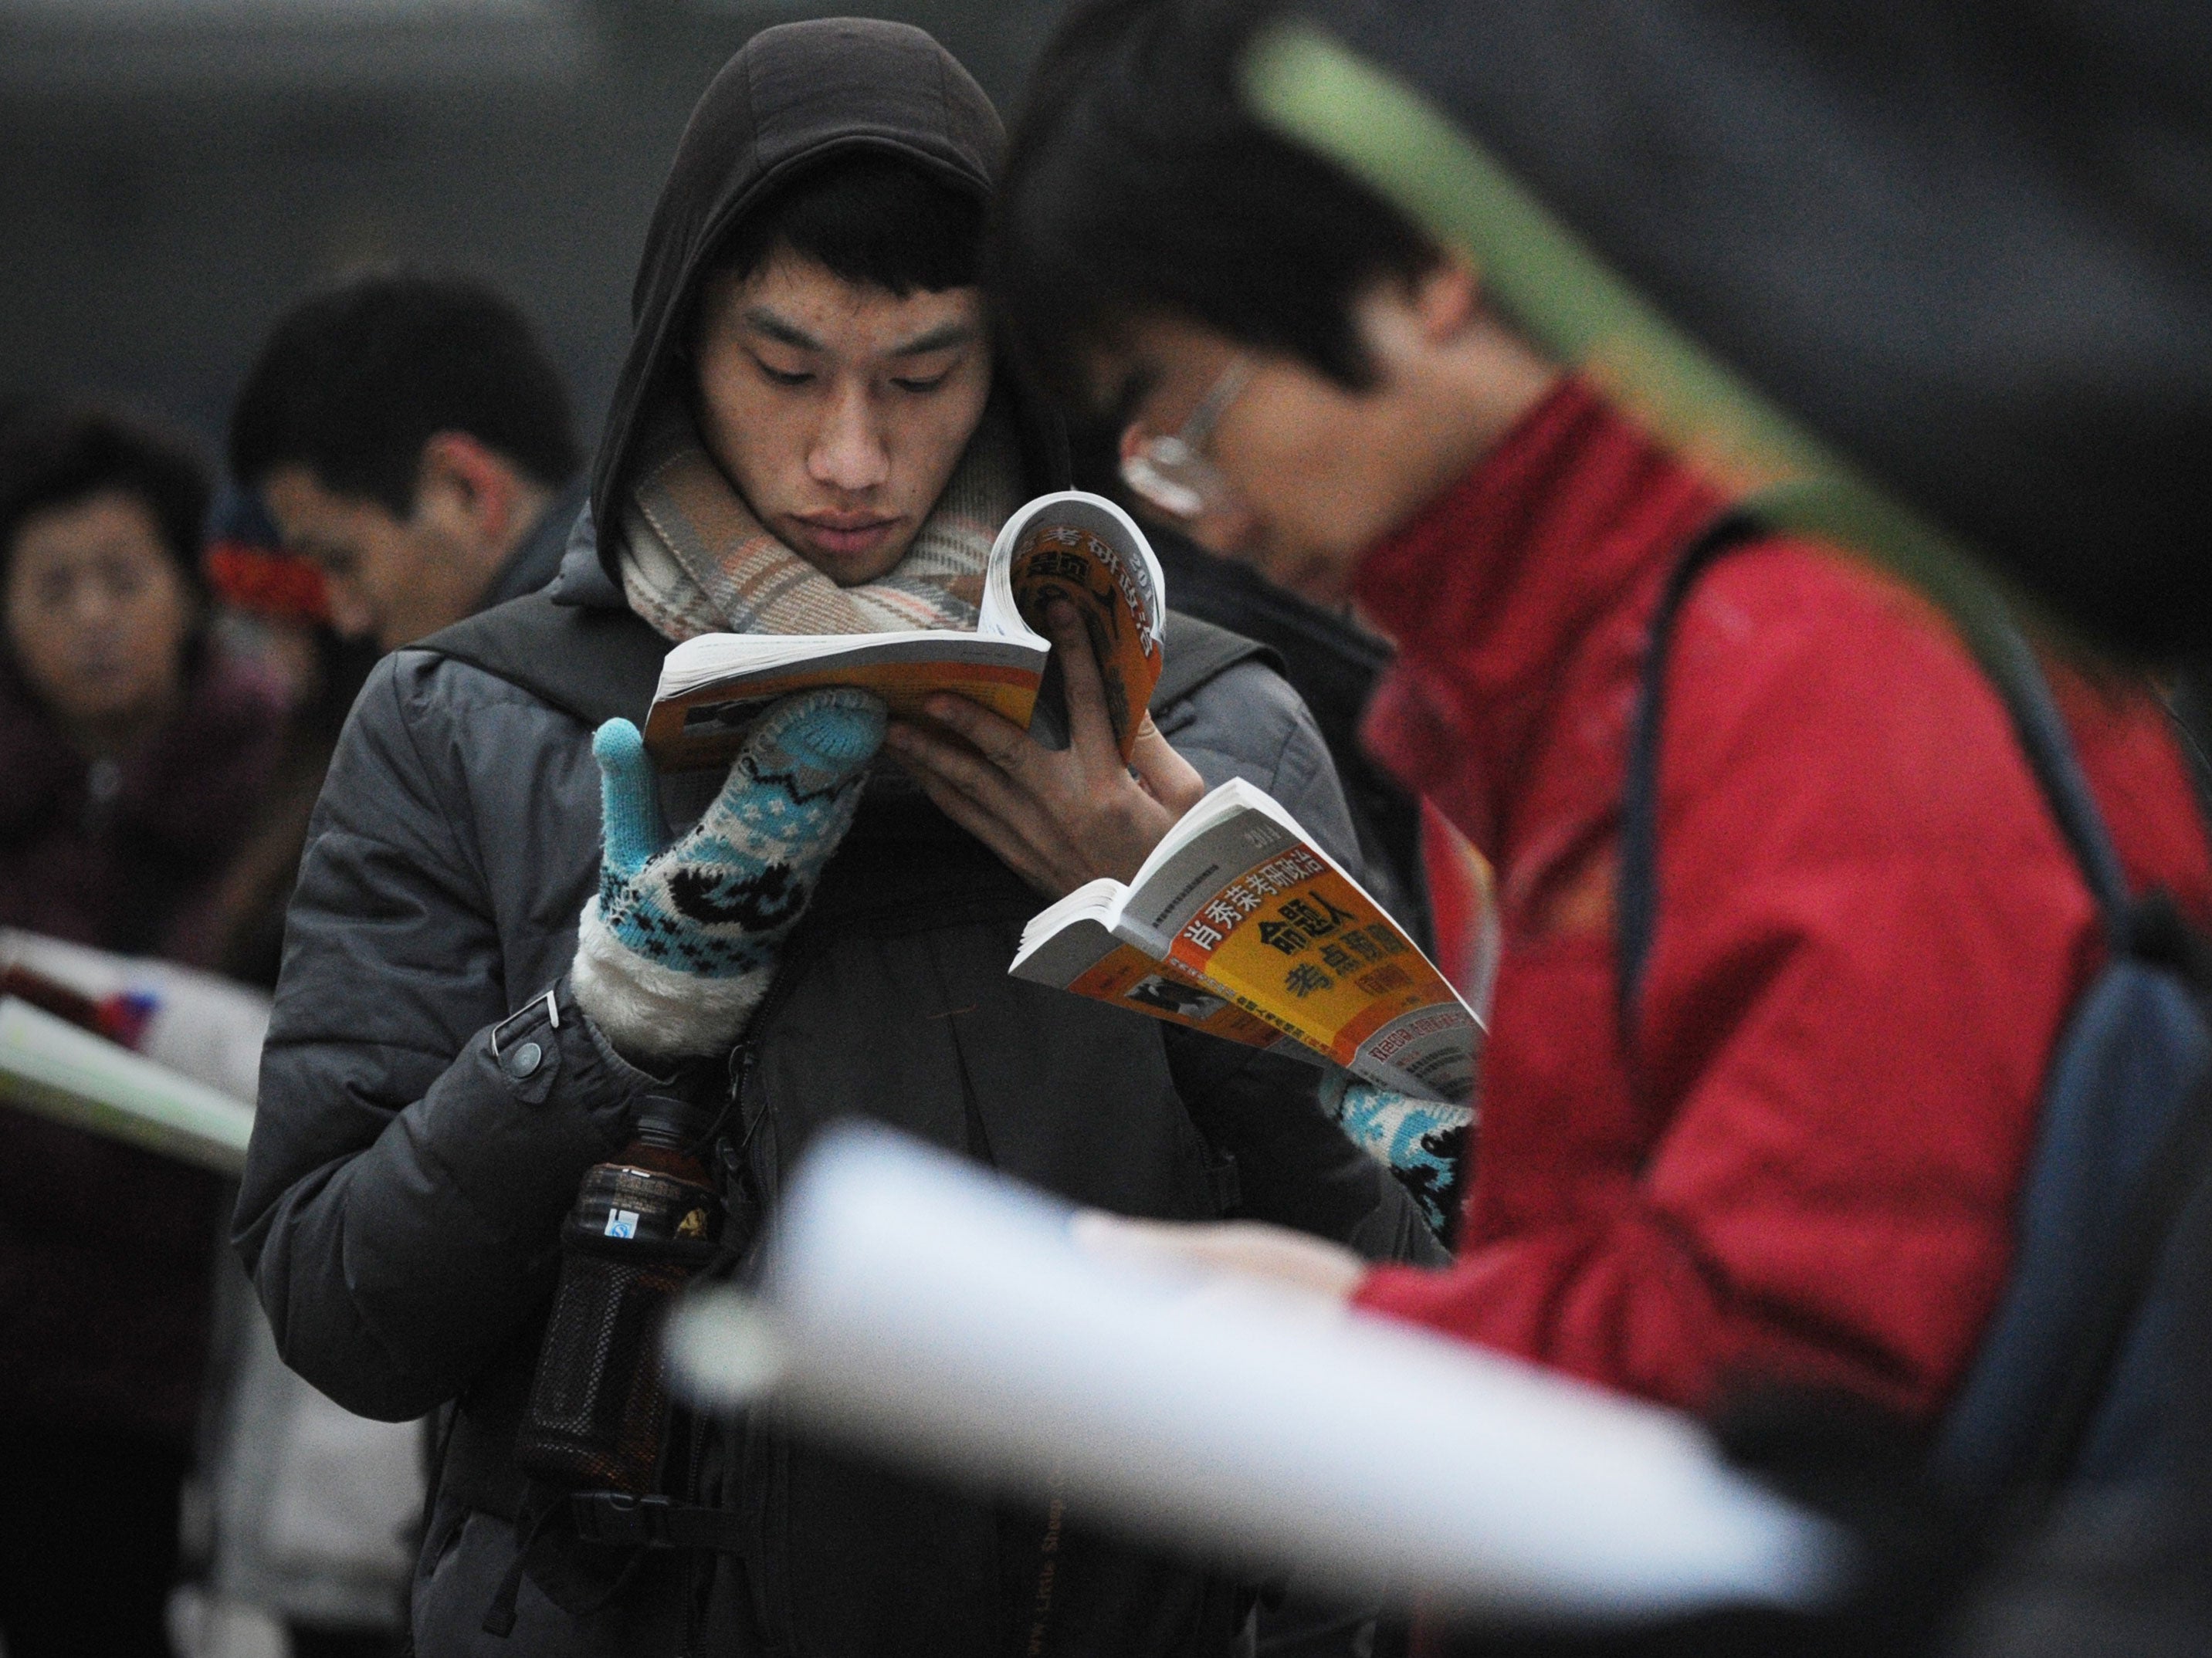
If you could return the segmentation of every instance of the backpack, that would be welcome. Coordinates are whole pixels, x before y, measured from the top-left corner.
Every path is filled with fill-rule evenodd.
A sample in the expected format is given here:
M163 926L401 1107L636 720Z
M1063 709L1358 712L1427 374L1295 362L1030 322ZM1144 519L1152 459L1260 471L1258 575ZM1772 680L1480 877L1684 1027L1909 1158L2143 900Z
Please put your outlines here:
M2036 1137L2019 1196L2011 1273L1963 1382L1934 1429L1927 1469L1941 1491L1969 1506L2045 1501L2056 1494L2164 1479L2180 1462L2185 1422L2179 1336L2192 1239L2212 1229L2212 1034L2205 950L2163 895L2133 896L2044 676L2025 640L2008 623L1995 635L2000 651L1976 653L2006 706L2026 758L2103 920L2110 957L2071 1010L2046 1068ZM1770 533L1755 517L1738 511L1717 519L1686 550L1663 592L1651 626L1632 729L1623 814L1616 932L1620 1027L1630 1036L1656 920L1657 776L1667 654L1682 602L1699 574L1719 556Z

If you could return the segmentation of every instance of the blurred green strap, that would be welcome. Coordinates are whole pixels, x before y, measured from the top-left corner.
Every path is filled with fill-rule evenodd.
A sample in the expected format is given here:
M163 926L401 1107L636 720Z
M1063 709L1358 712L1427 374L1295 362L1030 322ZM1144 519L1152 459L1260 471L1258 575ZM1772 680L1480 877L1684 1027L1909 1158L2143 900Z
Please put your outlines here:
M1454 122L1419 94L1311 25L1292 21L1262 34L1244 63L1244 90L1258 117L1291 138L1328 155L1473 260L1490 302L1540 348L1577 369L1766 523L1856 550L1910 582L1948 613L1967 646L2011 702L2020 693L2014 617L2027 614L2020 599L1957 543L1880 488L1670 324Z

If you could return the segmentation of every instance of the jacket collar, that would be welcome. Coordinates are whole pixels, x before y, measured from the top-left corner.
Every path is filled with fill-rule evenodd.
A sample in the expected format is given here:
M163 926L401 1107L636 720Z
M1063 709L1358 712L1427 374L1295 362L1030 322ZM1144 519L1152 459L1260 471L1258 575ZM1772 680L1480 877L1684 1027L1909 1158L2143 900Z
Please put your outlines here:
M1398 644L1401 658L1371 703L1362 738L1378 760L1441 807L1494 854L1508 792L1531 771L1573 665L1594 644L1622 653L1632 673L1648 606L1672 557L1720 504L1717 494L1577 380L1568 378L1469 473L1359 562L1353 588L1363 608ZM1626 707L1604 711L1626 728Z
M587 483L580 475L570 480L547 504L526 535L509 555L476 608L480 611L537 591L551 582L561 573L573 525L586 504Z

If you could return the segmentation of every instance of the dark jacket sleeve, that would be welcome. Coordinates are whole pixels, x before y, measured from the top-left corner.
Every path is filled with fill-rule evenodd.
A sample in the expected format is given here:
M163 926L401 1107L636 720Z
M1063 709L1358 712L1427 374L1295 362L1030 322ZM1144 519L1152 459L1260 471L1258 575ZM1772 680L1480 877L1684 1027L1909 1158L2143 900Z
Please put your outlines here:
M1319 1068L1179 1028L1163 1025L1171 1070L1194 1121L1215 1150L1234 1158L1238 1179L1237 1214L1334 1239L1371 1260L1439 1264L1446 1255L1396 1178L1345 1136L1318 1101ZM1212 786L1237 774L1268 793L1346 869L1362 872L1357 839L1332 760L1313 718L1294 690L1270 668L1248 661L1219 676L1161 718L1161 731Z
M532 1022L541 1058L526 1076L512 1041L505 1069L491 1054L492 1028L550 987L512 984L470 822L463 743L449 706L422 692L422 657L386 658L368 682L342 738L313 823L289 920L287 951L262 1067L258 1109L237 1214L237 1241L288 1363L342 1405L369 1417L404 1420L452 1398L542 1305L553 1284L558 1225L586 1168L620 1145L632 1104L650 1082L602 1045L558 987L559 1028Z

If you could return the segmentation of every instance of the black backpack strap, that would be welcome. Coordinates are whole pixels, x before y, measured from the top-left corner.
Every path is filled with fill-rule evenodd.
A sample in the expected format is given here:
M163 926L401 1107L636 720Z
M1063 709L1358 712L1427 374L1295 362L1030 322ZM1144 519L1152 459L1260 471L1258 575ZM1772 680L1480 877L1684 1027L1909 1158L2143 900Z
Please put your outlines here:
M1632 1054L1635 1016L1657 920L1656 854L1658 777L1667 659L1681 605L1698 578L1718 556L1770 533L1754 513L1733 510L1717 518L1684 550L1664 589L1650 624L1632 732L1623 804L1616 904L1617 1005L1624 1043ZM2099 909L2115 951L2130 948L2133 938L2132 904L2124 871L2046 679L2028 643L2016 629L1983 629L1990 646L1978 659L2006 708L2024 756Z
M2132 901L2124 869L2080 762L2069 732L2031 646L2017 629L2006 629L1998 638L2006 659L1991 665L1991 672L2043 797L2100 910L2116 951L2130 947Z
M1673 633L1682 603L1699 575L1719 556L1766 533L1754 515L1733 510L1715 519L1686 547L1668 578L1650 624L1632 729L1623 799L1615 906L1617 1011L1625 1052L1634 1052L1635 1015L1656 924L1656 825L1659 750L1664 713L1665 670Z

